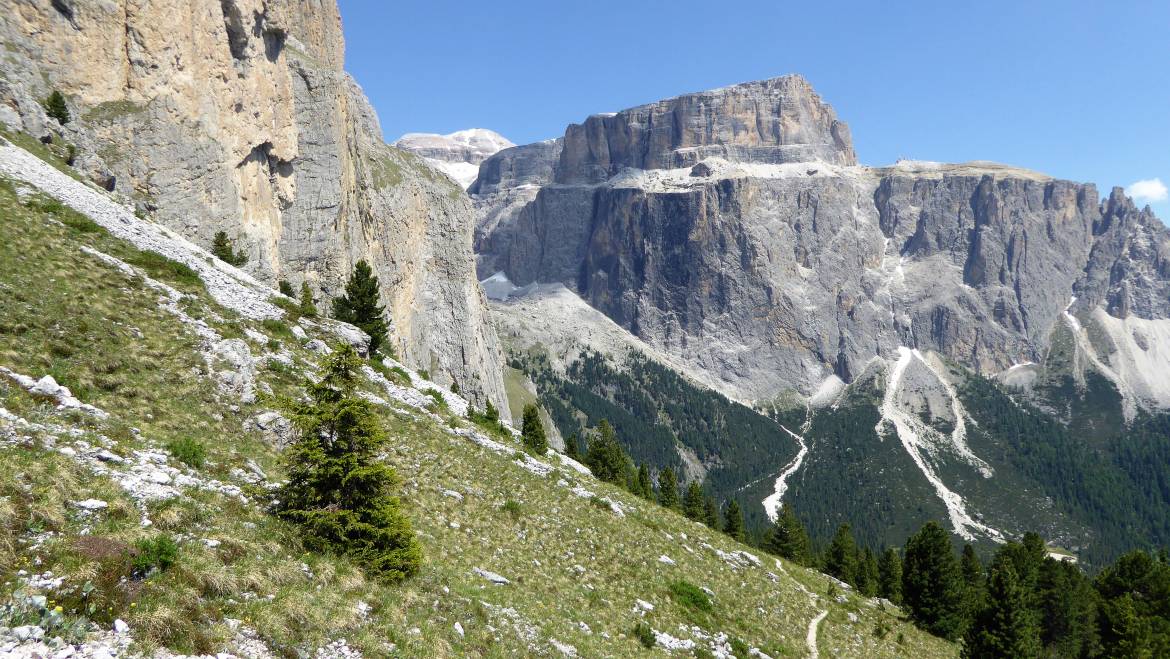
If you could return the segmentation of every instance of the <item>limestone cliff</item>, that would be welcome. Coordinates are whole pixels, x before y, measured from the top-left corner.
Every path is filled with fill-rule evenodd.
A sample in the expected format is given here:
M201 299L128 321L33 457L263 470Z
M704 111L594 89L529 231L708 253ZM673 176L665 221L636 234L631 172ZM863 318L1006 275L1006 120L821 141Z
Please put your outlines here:
M1118 192L1102 203L1094 185L1057 180L1034 172L985 162L957 165L904 161L887 168L857 166L847 128L801 77L787 76L658 102L569 126L548 172L526 163L537 175L508 182L515 160L533 146L506 150L485 161L472 191L480 216L476 237L482 276L501 269L514 285L559 281L651 346L709 375L701 379L738 398L756 401L795 391L808 398L835 382L855 380L875 357L896 362L903 346L932 352L988 375L1024 362L1042 362L1067 308L1086 319L1101 305L1116 319L1130 314L1165 323L1170 282L1170 234L1150 213L1138 210ZM1090 341L1106 366L1127 348L1116 338ZM1170 405L1169 385L1147 399ZM1158 351L1129 359L1138 364Z
M393 325L392 344L408 363L428 370L439 383L456 382L479 403L488 397L505 410L498 341L486 320L486 305L472 268L471 205L458 187L415 156L385 145L375 113L357 85L343 70L344 50L339 12L333 0L116 1L89 3L20 0L0 17L0 34L5 46L0 72L0 122L43 139L69 142L76 148L75 166L196 243L207 245L216 231L224 230L249 257L246 269L269 283L307 281L324 299L338 294L353 263L364 258L375 268ZM65 93L75 120L64 127L45 117L37 101L53 88Z

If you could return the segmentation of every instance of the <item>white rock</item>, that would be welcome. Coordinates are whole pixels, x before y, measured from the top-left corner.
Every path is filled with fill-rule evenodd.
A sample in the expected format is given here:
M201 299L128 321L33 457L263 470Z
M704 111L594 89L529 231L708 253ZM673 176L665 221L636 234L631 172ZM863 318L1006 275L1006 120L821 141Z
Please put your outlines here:
M324 355L329 355L332 351L326 343L319 339L312 339L305 344L306 349L317 354Z
M37 641L44 637L44 631L41 627L33 625L25 625L16 627L11 630L12 635L19 641L25 642L28 641Z
M454 499L458 501L463 501L463 495L456 491L447 489L449 490L443 490L442 494L450 498Z
M147 474L147 479L151 482L162 485L165 485L170 483L172 479L167 473L160 471L154 471Z
M464 629L460 622L455 622L453 627L456 633L462 638L465 634Z
M31 393L45 396L56 397L61 393L62 388L51 375L44 375L30 390Z
M661 555L658 559L659 562L668 565L672 565L670 566L676 565L675 561L669 557L665 555Z
M125 634L129 632L129 626L126 622L119 618L114 621L114 629L115 633L120 634Z
M94 511L104 509L108 507L108 503L105 501L91 498L85 500L72 502L78 507L88 511Z
M505 585L511 583L508 579L496 573L477 567L473 569L473 573L497 585Z

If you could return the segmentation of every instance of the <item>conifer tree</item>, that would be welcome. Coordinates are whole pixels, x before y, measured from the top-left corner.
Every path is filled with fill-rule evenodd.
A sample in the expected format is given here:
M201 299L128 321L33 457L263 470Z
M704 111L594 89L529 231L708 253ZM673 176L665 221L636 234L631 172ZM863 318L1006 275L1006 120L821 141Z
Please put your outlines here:
M349 556L374 574L391 581L400 580L417 573L421 562L421 551L410 524L390 490L398 479L393 469L378 458L386 438L371 403L356 393L360 360L352 348L345 345L330 356L321 381L307 384L309 402L284 402L296 429L296 439L284 455L288 466L288 481L279 491L276 515L299 525L304 534L306 546L317 551L335 551Z
M724 532L735 540L743 541L744 537L744 528L742 512L737 500L732 499L728 505L724 515L725 519Z
M720 530L721 526L720 516L718 507L713 497L706 496L704 506L704 523L710 528L716 530Z
M785 503L772 526L765 537L764 549L772 553L802 565L807 565L811 563L810 549L810 541L806 530L790 505Z
M883 553L878 565L879 571L879 595L895 604L902 604L902 562L895 548L887 548Z
M850 525L846 523L840 526L834 536L825 557L824 572L845 582L856 585L857 579L857 547L852 535Z
M668 508L676 509L680 506L677 478L673 469L669 467L667 467L660 471L658 481L658 501L661 506Z
M318 311L314 303L312 293L307 282L302 282L301 286L299 304L299 311L303 316L312 317L317 316Z
M1100 597L1085 574L1072 562L1046 559L1041 566L1037 587L1037 598L1041 624L1041 640L1047 655L1059 657L1085 657L1096 656L1100 651L1100 636L1098 630L1098 613Z
M579 440L577 434L572 434L567 438L565 440L565 452L566 456L579 462L583 459L580 453Z
M970 615L974 616L982 609L985 592L985 577L982 564L971 544L964 544L960 560L960 568L966 592L965 599Z
M242 251L234 251L232 244L225 231L219 231L214 235L211 251L213 255L226 263L238 267L247 263L247 255Z
M868 597L873 597L878 594L879 578L879 568L876 557L867 546L859 554L857 559L856 586L859 593Z
M692 481L687 488L683 500L683 510L685 515L689 518L696 521L702 521L704 513L704 498L702 488L696 481Z
M293 288L291 284L286 280L278 280L278 289L281 294L290 297L295 297L295 293ZM225 236L226 239L226 233Z
M544 427L539 414L539 409L535 404L529 403L524 406L522 418L522 439L527 451L539 456L547 453L548 445Z
M489 423L494 424L499 422L499 411L489 399L485 404L484 419Z
M639 467L637 477L637 484L635 494L649 500L654 500L654 491L652 479L647 465L643 462Z
M1001 555L993 564L988 576L987 600L968 631L962 652L963 658L976 659L1007 657L1026 659L1039 657L1041 650L1038 625L1032 610L1028 605L1028 597L1018 579L1012 560Z
M64 97L60 91L54 89L45 100L43 105L48 116L55 119L62 125L68 124L71 120L71 116Z
M599 424L596 432L589 442L587 457L587 463L596 478L604 481L617 484L622 484L625 478L628 459L623 449L618 443L613 429L608 420L602 419Z
M966 621L963 584L960 568L951 547L949 534L936 521L927 523L916 533L907 540L903 561L902 597L910 616L919 626L933 634L952 640L960 638Z
M384 307L380 305L379 282L366 260L360 260L355 265L354 270L345 287L345 294L333 300L333 315L335 319L355 325L371 337L369 350L372 355L382 346L389 332L384 316Z

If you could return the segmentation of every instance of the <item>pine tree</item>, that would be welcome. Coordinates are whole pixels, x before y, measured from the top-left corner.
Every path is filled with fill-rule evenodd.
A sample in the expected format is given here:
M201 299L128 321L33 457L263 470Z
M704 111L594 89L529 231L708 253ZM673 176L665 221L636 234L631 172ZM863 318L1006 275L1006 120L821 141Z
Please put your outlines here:
M1084 657L1097 656L1100 652L1100 641L1098 629L1098 613L1100 598L1090 581L1076 565L1070 562L1046 559L1041 566L1037 587L1037 595L1041 624L1041 641L1048 655L1059 657Z
M1133 597L1129 592L1117 598L1106 602L1102 607L1102 637L1105 656L1130 659L1151 659L1156 656L1154 648L1155 644L1153 630L1149 619L1140 615Z
M299 304L299 311L303 316L312 317L317 316L318 311L314 303L312 293L307 282L302 282L301 286Z
M985 577L982 564L971 544L964 544L960 560L960 568L966 592L965 598L970 616L976 615L983 607L983 602L985 595Z
M868 597L873 597L878 594L879 580L879 568L876 556L867 546L859 553L857 561L856 586L859 593Z
M360 260L355 265L354 270L346 285L344 296L333 299L333 315L335 319L352 324L366 332L371 338L369 349L371 354L375 353L387 338L388 329L384 316L384 307L380 305L379 282L366 261Z
M704 503L704 522L710 529L719 530L721 527L721 521L718 507L713 497L707 496Z
M618 443L613 429L607 420L601 419L596 432L589 443L587 457L587 465L598 479L611 483L620 484L624 481L628 459L623 449Z
M490 424L495 424L499 422L499 411L489 399L485 404L484 419Z
M282 518L298 524L304 533L306 546L317 551L333 551L345 554L378 576L391 581L403 579L417 573L421 562L421 549L396 497L389 492L398 479L393 469L378 458L386 438L371 403L357 394L357 382L361 361L351 347L343 346L330 356L321 381L307 384L309 402L284 402L297 431L295 441L285 453L289 479L280 490L275 511Z
M742 512L737 500L732 499L728 505L724 514L725 519L724 532L735 540L743 541L744 537L744 528Z
M577 434L573 434L565 439L565 455L570 458L579 462L583 459L580 453L579 440Z
M987 600L968 631L962 652L963 658L974 659L1007 657L1026 659L1040 656L1041 650L1038 625L1034 613L1028 605L1028 597L1019 581L1012 560L1001 556L993 564L988 577Z
M247 261L247 255L242 251L233 251L232 243L225 231L219 231L214 235L211 251L213 255L226 263L238 267L243 266Z
M643 463L638 467L637 481L637 485L635 489L635 494L645 499L654 500L654 491L652 479L647 465Z
M528 451L538 456L547 454L548 445L544 427L540 418L539 409L535 404L529 403L524 406L522 418L522 439L525 446Z
M696 521L702 521L704 513L704 497L702 489L698 482L692 481L687 488L683 500L683 510L685 515L689 518Z
M47 115L56 120L62 125L68 124L71 120L71 116L64 97L59 90L53 90L43 103Z
M960 568L951 547L949 534L937 523L932 521L928 523L906 541L903 562L902 597L911 617L919 626L933 634L952 640L961 637L966 619L963 586Z
M765 537L764 550L787 559L801 565L807 565L811 563L810 549L810 541L806 530L790 505L785 503L772 526Z
M856 584L857 580L857 548L851 533L850 525L846 523L839 527L830 545L825 558L824 572L847 583Z
M667 467L660 471L658 481L658 500L659 504L666 508L677 509L680 504L677 478L673 469L669 467Z
M895 604L902 604L902 562L895 548L887 548L883 553L878 565L879 571L879 595Z
M291 298L295 296L294 290L290 282L282 279L278 281L278 289L281 294ZM225 236L226 239L226 233Z

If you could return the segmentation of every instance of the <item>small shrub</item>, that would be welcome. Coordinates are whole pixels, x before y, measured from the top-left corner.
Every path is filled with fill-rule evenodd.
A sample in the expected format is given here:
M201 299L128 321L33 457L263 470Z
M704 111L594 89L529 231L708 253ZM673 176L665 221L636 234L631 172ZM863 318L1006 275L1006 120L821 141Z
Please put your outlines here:
M684 580L676 580L669 585L670 592L674 600L679 604L685 608L709 613L713 611L713 606L706 593L696 586Z
M403 368L399 366L395 366L390 369L390 372L394 374L400 378L405 384L410 384L411 380L410 374Z
M169 280L177 283L201 287L202 281L197 273L187 265L171 259L157 252L146 250L137 250L125 261L140 267L152 276Z
M422 379L429 380L430 376L429 371L425 369L419 369L417 372Z
M189 437L185 437L172 441L166 446L169 453L181 462L193 468L197 469L202 468L205 463L206 453L205 447L199 441Z
M299 310L302 315L309 317L316 317L318 314L318 310L314 303L311 291L307 282L302 282L299 301Z
M729 640L729 644L732 650L732 653L737 657L746 657L750 656L750 649L746 643L741 639L737 637L731 637Z
M519 518L522 514L522 509L521 505L517 500L509 499L502 504L500 510L509 514L514 518Z
M300 309L298 304L292 300L278 296L274 296L268 299L270 303L280 308L294 318L294 319L300 316Z
M166 534L162 534L153 538L140 540L134 544L137 551L133 558L132 566L135 574L143 577L153 570L165 571L176 562L178 554L178 546L172 537Z
M262 327L270 333L277 336L291 339L295 337L292 331L288 324L278 319L266 319L261 322Z
M434 400L436 406L442 409L446 409L446 402L441 392L433 388L428 388L423 392Z
M650 626L644 622L639 622L634 626L633 635L641 644L645 648L650 649L654 647L656 643L656 638L654 633Z
M607 500L597 495L593 495L589 500L591 504L600 509L607 511L611 511L610 505Z
M278 289L281 294L290 298L295 298L295 292L290 282L286 280L278 280Z

